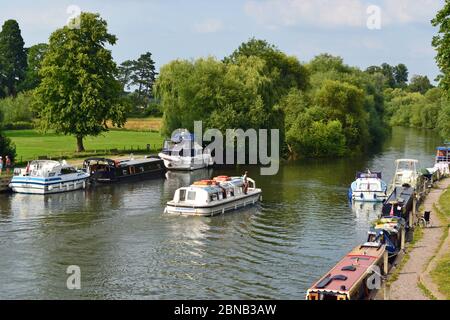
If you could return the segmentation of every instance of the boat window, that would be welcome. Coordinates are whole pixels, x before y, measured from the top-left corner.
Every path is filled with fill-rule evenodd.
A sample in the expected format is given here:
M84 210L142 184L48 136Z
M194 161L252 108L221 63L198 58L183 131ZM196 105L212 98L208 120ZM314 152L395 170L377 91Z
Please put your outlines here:
M180 190L179 200L181 201L185 201L186 197L186 190L182 189L183 190Z
M76 172L75 168L71 168L70 167L66 168L62 168L61 171L61 175L76 173Z
M55 172L51 172L47 175L50 177L51 177L55 176Z
M189 191L188 193L187 200L191 201L195 201L196 196L196 192L194 191Z

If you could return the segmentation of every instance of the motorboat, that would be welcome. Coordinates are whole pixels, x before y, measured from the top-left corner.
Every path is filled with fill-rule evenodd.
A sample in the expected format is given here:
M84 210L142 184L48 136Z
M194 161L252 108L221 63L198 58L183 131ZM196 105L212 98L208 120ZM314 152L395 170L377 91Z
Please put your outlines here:
M349 253L334 267L315 283L312 287L307 290L306 297L307 300L362 300L369 299L377 290L368 286L368 279L375 273L386 272L388 267L388 253L386 250L386 246L378 242L361 245L355 248Z
M131 159L123 160L115 160L104 158L91 158L84 160L83 169L90 174L90 180L96 183L112 183L116 182L140 179L146 179L159 177L163 177L166 173L166 169L162 160L157 157L148 157L141 159L135 159L131 157Z
M382 179L382 174L379 172L373 172L368 171L363 173L357 173L356 180L351 184L351 188L349 190L349 198L354 201L365 202L382 202L386 200L387 196L387 185Z
M438 147L434 169L438 171L440 176L448 176L450 173L450 143L448 143L444 146Z
M396 161L396 170L391 184L389 190L392 192L395 188L400 187L407 185L415 189L418 184L420 174L417 169L419 161L412 159L400 159Z
M190 134L188 130L181 130L170 139L165 141L162 151L157 155L163 160L165 165L168 170L172 170L191 171L206 168L211 166L214 164L214 160L209 149L203 147L195 141L194 135Z
M89 174L70 165L65 161L60 162L49 160L35 160L28 164L26 168L18 169L14 170L14 175L9 185L13 192L31 194L51 194L72 191L82 189L86 187L86 183L90 176Z
M416 195L415 189L408 185L405 185L401 187L396 187L389 196L383 205L382 213L382 217L400 217L406 220L408 229L411 225L413 219L412 214L414 208L415 202L414 200Z
M248 206L256 204L261 198L262 190L257 188L254 180L249 178L220 176L210 180L204 180L198 181L188 187L179 188L175 193L173 199L167 203L165 210L166 213L194 216L212 216L222 214L228 211L235 210Z

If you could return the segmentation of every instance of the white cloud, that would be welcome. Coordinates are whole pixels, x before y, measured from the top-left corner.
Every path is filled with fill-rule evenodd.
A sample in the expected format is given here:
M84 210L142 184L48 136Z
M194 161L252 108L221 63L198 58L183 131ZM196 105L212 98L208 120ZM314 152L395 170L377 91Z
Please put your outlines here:
M346 26L356 27L365 25L365 15L366 7L358 0L267 0L261 1L251 0L246 3L244 8L246 13L254 18L262 24L287 26L300 25L313 25L325 27Z
M207 20L200 22L202 23L197 23L194 27L195 31L199 33L214 33L219 31L223 28L223 24L221 20L215 19L207 19Z
M397 24L420 23L425 23L429 24L431 19L435 16L438 10L444 6L444 0L384 0L382 6L384 13L384 23L389 24Z
M369 16L366 9L371 5L379 5L381 9L382 26L394 24L423 23L428 24L439 8L443 6L444 0L384 0L380 1L360 0L248 0L244 6L244 11L258 22L272 28L282 26L308 25L312 26L325 28L342 27L366 27L366 23Z

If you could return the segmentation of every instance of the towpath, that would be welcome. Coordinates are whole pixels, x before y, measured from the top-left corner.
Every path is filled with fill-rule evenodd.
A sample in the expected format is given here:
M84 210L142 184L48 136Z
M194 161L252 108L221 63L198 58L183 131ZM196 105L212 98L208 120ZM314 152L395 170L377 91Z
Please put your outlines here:
M422 239L417 242L409 254L410 258L401 271L397 280L391 284L388 296L390 300L430 300L418 286L419 278L426 268L431 259L436 253L441 241L445 227L439 219L433 208L433 204L437 203L443 191L447 189L450 184L450 177L439 182L434 189L432 189L423 204L424 210L433 212L431 216L433 227L424 229L424 233Z

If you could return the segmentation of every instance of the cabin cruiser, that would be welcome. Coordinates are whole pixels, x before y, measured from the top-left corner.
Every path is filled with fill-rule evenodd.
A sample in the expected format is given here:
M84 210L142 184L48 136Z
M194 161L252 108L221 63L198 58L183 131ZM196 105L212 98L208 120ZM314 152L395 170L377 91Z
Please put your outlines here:
M439 171L440 176L448 176L450 173L450 167L449 169L450 163L450 143L447 143L446 146L440 147L437 148L437 154L434 169Z
M66 161L61 162L48 160L38 160L30 162L27 167L23 169L17 169L14 171L14 175L9 186L14 191L12 192L31 194L50 194L78 190L86 187L86 182L89 178L89 174L80 170L78 170L72 166L68 165Z
M413 188L416 188L420 175L417 168L419 161L411 159L400 159L396 161L396 170L392 182L390 186L390 192L394 191L395 188L400 187L407 185Z
M165 211L167 213L195 216L212 216L222 214L228 211L234 210L255 204L261 199L262 190L255 187L255 181L249 178L220 176L210 180L204 180L196 182L193 185L176 190L173 200L168 202Z
M128 180L145 179L156 177L162 177L166 174L166 169L162 160L157 157L147 157L143 159L136 159L132 158L128 160L115 160L103 158L91 158L84 160L83 169L90 174L90 181L98 183L110 183Z
M387 184L381 180L382 174L378 172L371 173L373 172L369 171L365 173L358 173L356 177L356 181L353 182L349 191L349 198L354 201L369 202L383 202L387 197Z
M165 140L162 152L157 155L163 160L165 165L168 170L174 170L191 171L208 167L214 165L214 160L209 150L203 147L195 141L194 136L186 130L182 130L173 136L171 140Z

